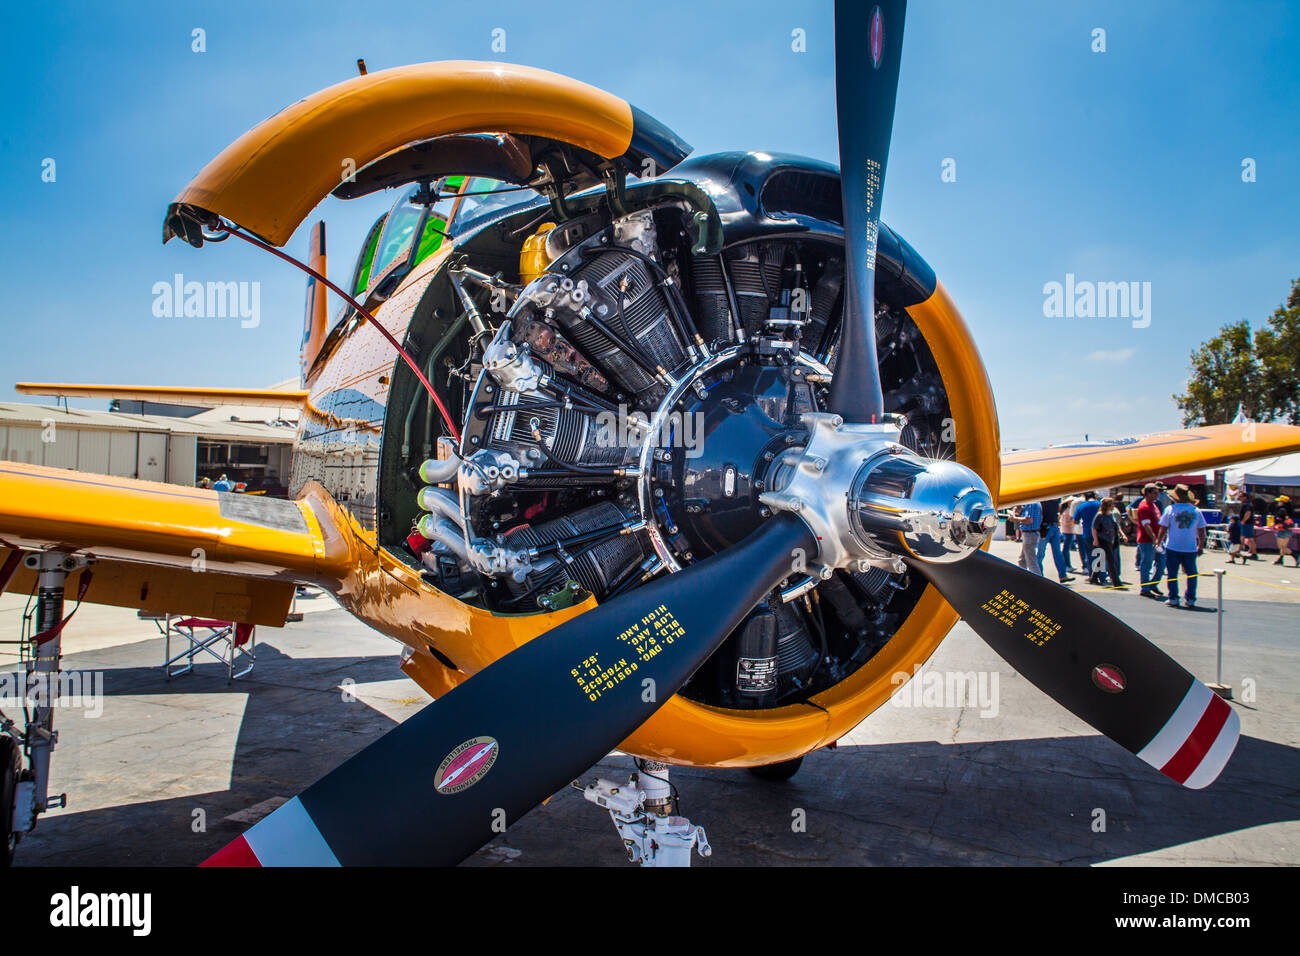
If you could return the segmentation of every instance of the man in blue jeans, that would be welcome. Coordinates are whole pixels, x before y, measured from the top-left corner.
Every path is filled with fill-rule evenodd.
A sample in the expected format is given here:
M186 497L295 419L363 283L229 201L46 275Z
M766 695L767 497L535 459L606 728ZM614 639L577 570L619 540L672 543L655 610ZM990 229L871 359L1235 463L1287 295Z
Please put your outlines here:
M1042 516L1041 536L1037 546L1037 557L1040 568L1045 567L1044 559L1047 548L1050 546L1059 581L1063 584L1074 580L1068 574L1068 560L1062 548L1062 537L1059 524L1061 498L1041 501Z
M1165 562L1159 559L1156 550L1160 535L1161 512L1156 503L1159 490L1155 483L1147 483L1143 490L1143 497L1135 509L1135 522L1137 526L1137 554L1141 585L1141 596L1157 599L1165 597L1158 586Z
M1095 585L1101 584L1101 573L1096 568L1094 562L1100 555L1100 550L1095 556L1093 546L1092 523L1100 508L1100 503L1095 492L1087 491L1082 502L1075 506L1074 518L1079 536L1079 549L1083 565L1083 570L1088 576L1089 582Z
M1203 549L1206 541L1206 522L1187 486L1180 484L1174 488L1174 503L1163 512L1160 521L1160 537L1166 548L1168 607L1178 607L1178 575L1180 568L1187 577L1185 607L1194 609L1197 590L1197 573L1196 558Z
M1020 526L1021 536L1021 552L1018 566L1037 574L1042 574L1037 547L1040 535L1040 527L1042 523L1042 509L1037 501L1025 506L1019 506L1013 511L1012 516Z

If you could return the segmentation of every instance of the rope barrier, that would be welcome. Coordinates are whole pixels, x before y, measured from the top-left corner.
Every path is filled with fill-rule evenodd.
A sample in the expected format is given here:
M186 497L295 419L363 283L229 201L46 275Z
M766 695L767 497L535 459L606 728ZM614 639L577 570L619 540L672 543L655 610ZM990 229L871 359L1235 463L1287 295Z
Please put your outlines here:
M1225 571L1225 576L1261 585L1291 591L1300 591L1300 587L1295 587L1268 582ZM1077 593L1096 593L1112 590L1126 590L1131 587L1142 587L1141 582L1135 581L1121 586L1104 586L1085 588L1076 588ZM1194 575L1179 574L1180 579L1189 579L1193 577L1214 576L1214 571L1201 571ZM1167 576L1163 573L1149 583L1157 585L1165 581Z

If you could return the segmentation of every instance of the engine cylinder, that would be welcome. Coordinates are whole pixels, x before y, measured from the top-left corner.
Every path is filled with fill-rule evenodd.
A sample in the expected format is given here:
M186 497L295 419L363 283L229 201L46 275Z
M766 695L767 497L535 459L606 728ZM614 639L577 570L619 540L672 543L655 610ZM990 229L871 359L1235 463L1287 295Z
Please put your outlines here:
M612 536L572 556L572 561L566 563L568 574L599 599L603 597L650 554L650 549L644 535L632 533ZM534 548L608 528L616 527L630 518L630 514L612 502L602 502L540 524L517 526L506 535L506 544L512 549Z

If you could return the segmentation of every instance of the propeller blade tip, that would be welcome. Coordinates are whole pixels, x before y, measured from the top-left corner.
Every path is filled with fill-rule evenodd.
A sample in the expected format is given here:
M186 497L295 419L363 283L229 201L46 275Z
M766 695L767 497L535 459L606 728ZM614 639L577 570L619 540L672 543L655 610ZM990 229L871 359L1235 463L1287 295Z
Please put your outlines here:
M261 864L245 837L241 835L201 863L200 867L260 867Z
M1155 737L1138 753L1139 757L1175 781L1191 789L1202 789L1214 782L1229 760L1240 736L1240 717L1228 703L1199 681L1194 681L1178 708Z

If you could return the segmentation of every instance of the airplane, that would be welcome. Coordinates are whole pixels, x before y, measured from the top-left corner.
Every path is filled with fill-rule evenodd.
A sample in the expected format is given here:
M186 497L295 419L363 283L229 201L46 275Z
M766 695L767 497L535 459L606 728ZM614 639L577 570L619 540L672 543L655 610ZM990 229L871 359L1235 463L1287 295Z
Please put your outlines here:
M0 462L0 585L40 598L32 668L57 674L65 598L266 625L283 624L296 586L319 586L354 616L403 645L400 668L436 699L208 859L210 865L455 865L616 748L634 757L632 778L581 787L587 800L608 810L632 862L679 865L710 849L704 829L679 815L669 767L749 768L767 779L788 779L806 754L832 744L889 699L961 618L1033 685L1158 771L1193 789L1210 785L1231 756L1241 725L1232 708L1163 652L1083 596L986 553L998 507L1299 449L1300 427L1218 425L1152 435L1125 444L1000 453L998 418L989 379L967 326L932 266L879 216L903 45L904 0L835 4L835 76L840 165L760 151L698 155L671 129L616 96L551 72L497 62L441 61L363 73L294 103L241 136L207 165L166 210L163 240L251 242L309 273L298 391L20 383L22 393L199 403L299 404L289 501ZM47 795L54 710L46 705L0 735L9 848L59 799ZM324 222L311 228L305 264L280 251L325 196L353 199L389 189L397 200L371 227L346 281L328 278ZM344 304L330 319L328 293Z

